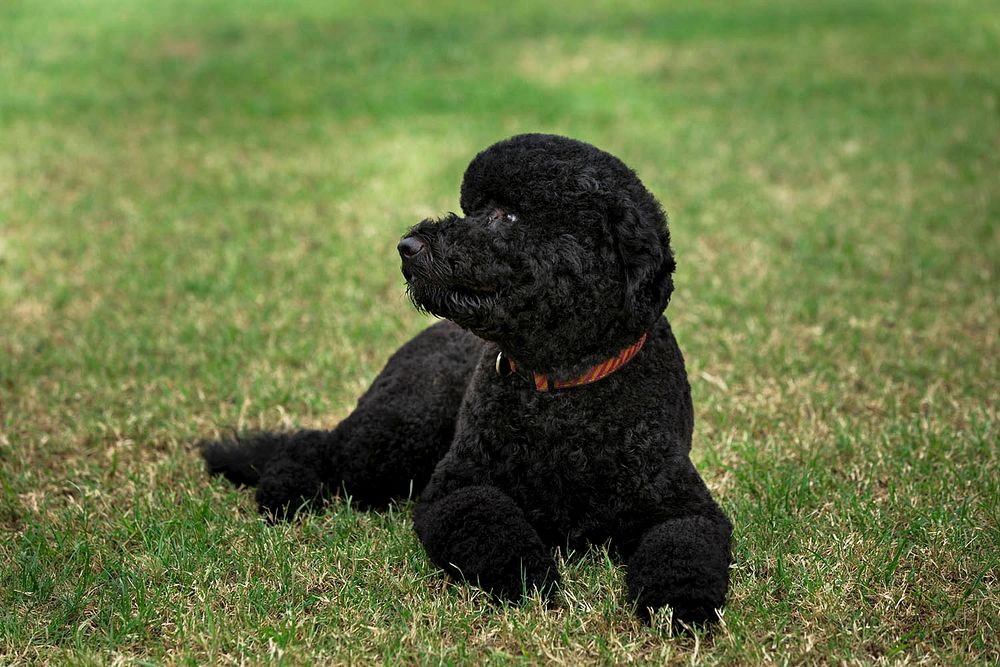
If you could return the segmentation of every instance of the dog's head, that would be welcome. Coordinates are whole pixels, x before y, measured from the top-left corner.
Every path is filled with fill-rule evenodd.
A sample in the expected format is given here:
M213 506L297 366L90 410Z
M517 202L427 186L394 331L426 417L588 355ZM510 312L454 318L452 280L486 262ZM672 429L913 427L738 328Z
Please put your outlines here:
M527 134L501 141L478 154L467 167L461 189L461 206L466 217L451 214L439 220L426 220L413 227L398 245L409 293L417 307L453 321L499 346L512 357L536 371L569 376L584 367L617 353L650 328L665 308L673 288L671 273L675 266L664 212L635 174L617 158L586 143L553 135Z

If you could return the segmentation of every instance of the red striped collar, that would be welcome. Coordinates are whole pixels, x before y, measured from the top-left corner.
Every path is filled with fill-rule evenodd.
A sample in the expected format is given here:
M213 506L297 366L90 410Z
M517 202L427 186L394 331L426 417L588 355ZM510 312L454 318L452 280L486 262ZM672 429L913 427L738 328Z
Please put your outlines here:
M631 360L643 346L648 335L644 333L633 345L624 349L617 355L591 367L581 375L569 380L552 380L546 375L535 372L529 372L533 379L536 391L546 392L552 389L561 389L581 386L598 381L617 371ZM495 366L497 374L503 376L516 372L517 368L516 362L502 352L498 353Z

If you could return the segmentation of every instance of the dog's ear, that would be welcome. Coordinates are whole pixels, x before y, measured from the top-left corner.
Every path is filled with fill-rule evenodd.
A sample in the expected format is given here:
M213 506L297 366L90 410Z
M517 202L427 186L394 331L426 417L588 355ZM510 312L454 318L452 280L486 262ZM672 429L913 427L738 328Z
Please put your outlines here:
M623 272L625 288L624 303L626 312L636 325L646 328L650 328L666 307L673 290L672 274L676 265L670 245L670 240L666 217L656 200L647 192L643 192L639 204L626 194L618 200L616 221L612 225L611 233Z

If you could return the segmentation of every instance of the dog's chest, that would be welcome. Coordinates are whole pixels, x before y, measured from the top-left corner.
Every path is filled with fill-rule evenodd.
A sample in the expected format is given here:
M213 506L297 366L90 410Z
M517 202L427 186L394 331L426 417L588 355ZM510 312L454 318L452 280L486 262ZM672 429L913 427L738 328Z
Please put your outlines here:
M480 475L515 498L535 525L544 524L553 532L572 537L585 535L614 521L618 499L634 495L635 489L644 486L655 467L649 450L653 440L648 423L624 417L607 387L598 392L593 388L580 388L551 393L527 391L512 378L505 382L480 371L470 387L477 399L463 405L456 433L454 454L477 468Z

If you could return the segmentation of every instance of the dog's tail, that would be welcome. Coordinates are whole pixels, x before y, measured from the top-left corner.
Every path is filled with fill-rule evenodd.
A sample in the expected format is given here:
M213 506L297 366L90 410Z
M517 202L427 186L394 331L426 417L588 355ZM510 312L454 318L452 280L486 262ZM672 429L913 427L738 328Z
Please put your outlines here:
M256 486L260 478L261 472L270 460L287 447L290 434L278 432L254 432L242 434L234 433L227 437L214 441L206 440L200 441L196 445L206 463L208 473L212 475L222 475L231 482L238 485Z

